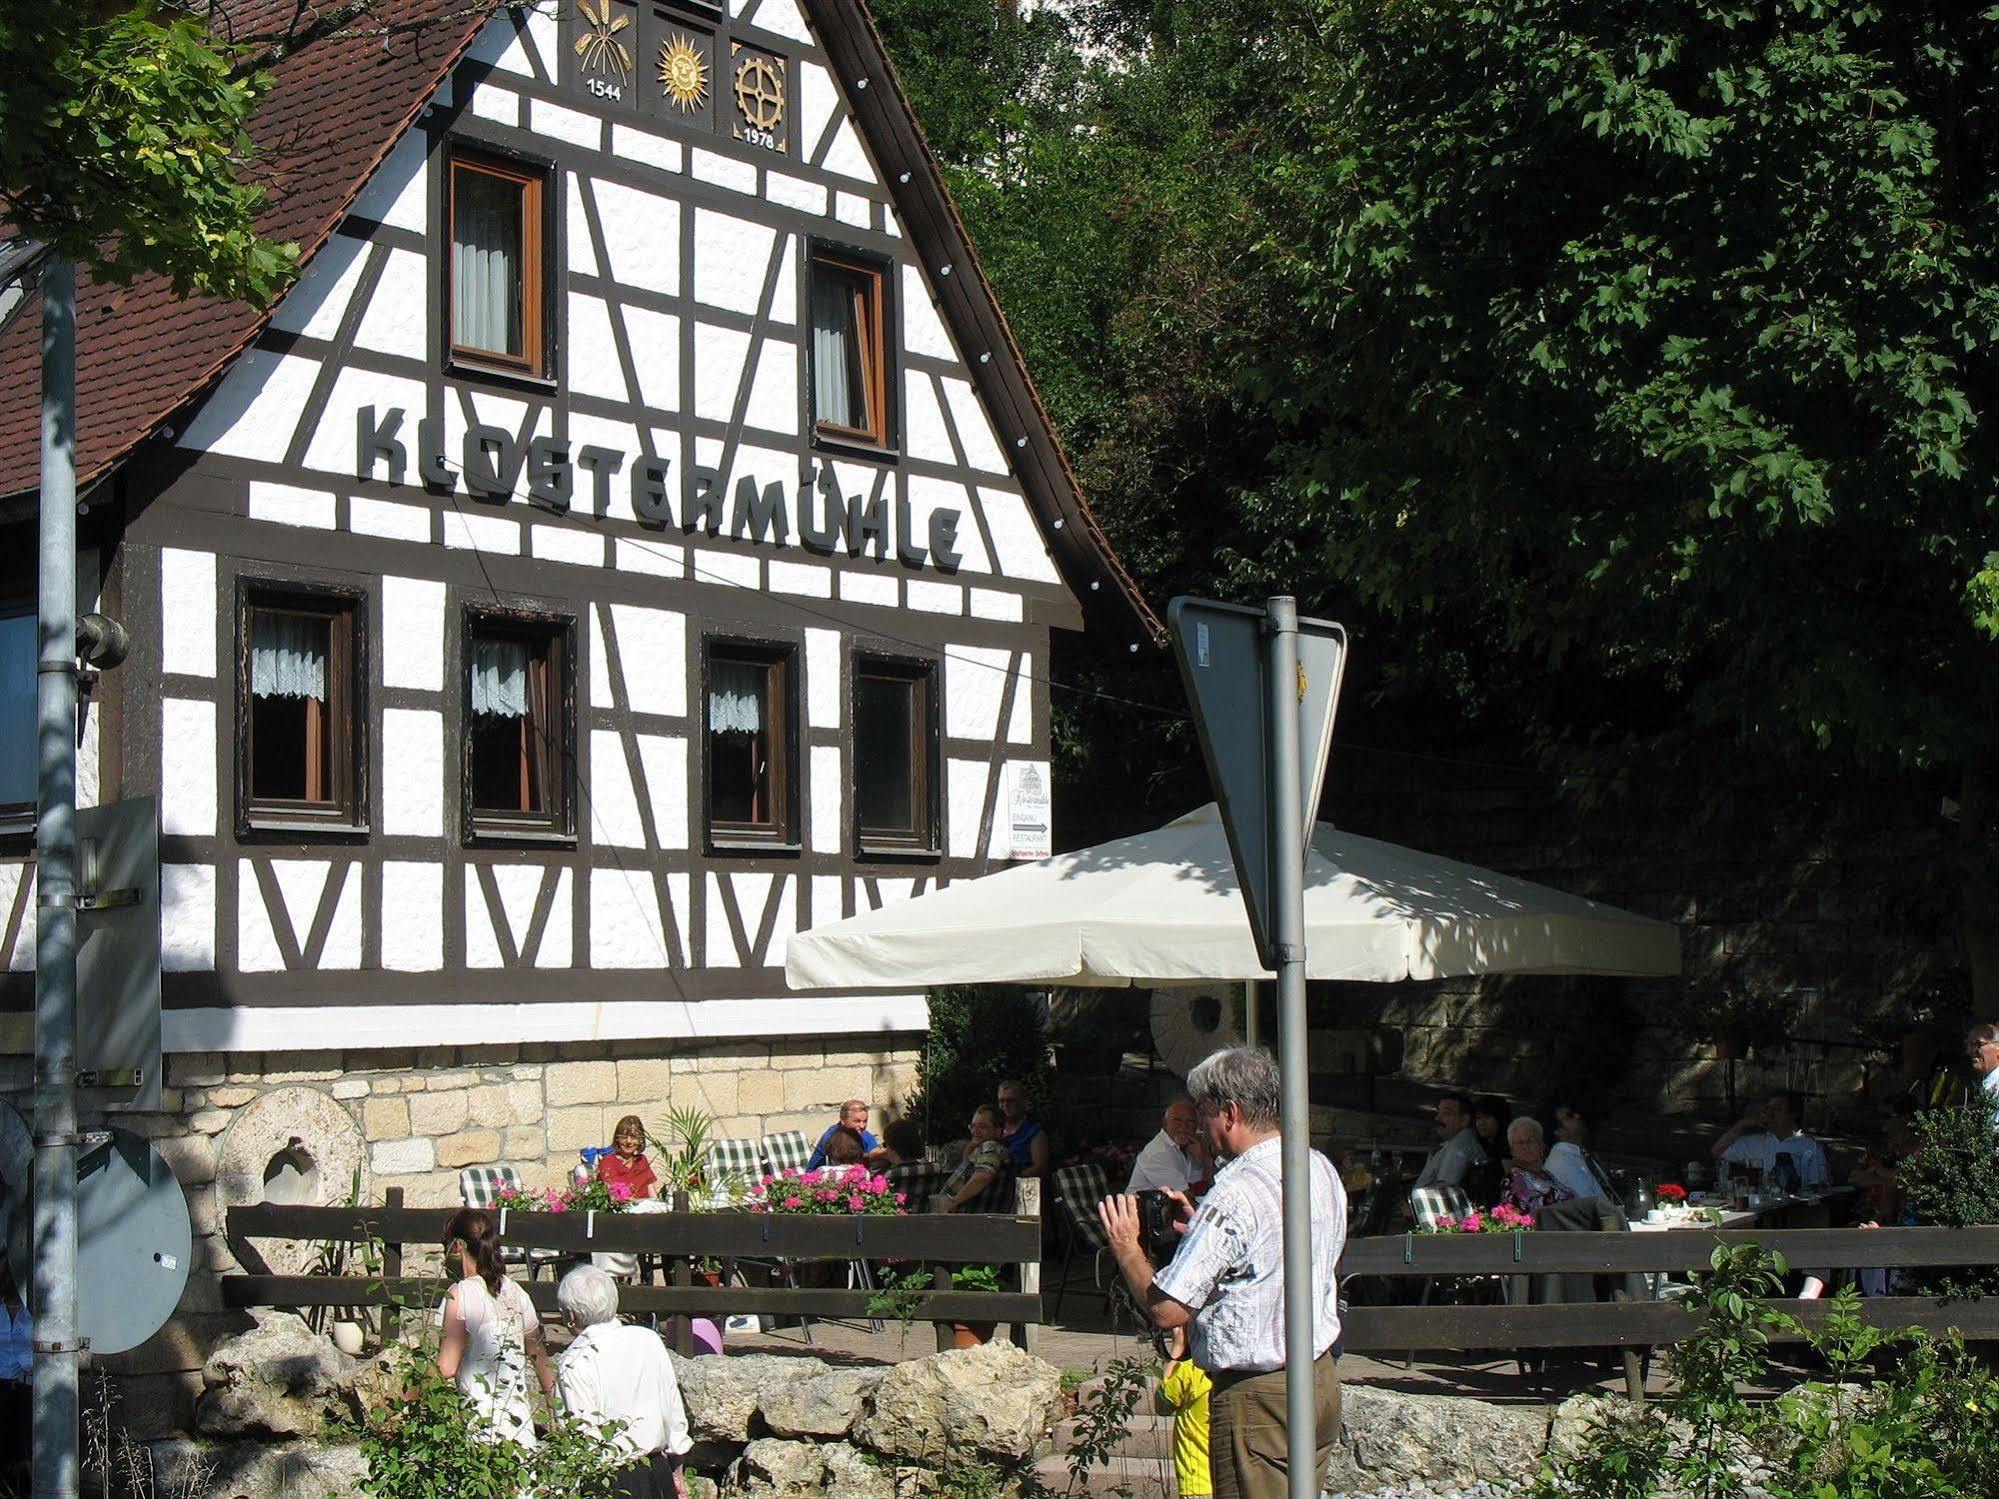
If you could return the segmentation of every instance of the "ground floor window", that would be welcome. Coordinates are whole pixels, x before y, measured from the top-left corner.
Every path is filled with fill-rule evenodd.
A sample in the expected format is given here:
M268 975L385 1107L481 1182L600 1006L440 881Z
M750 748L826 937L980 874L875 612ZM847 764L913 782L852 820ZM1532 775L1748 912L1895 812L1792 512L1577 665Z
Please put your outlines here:
M787 845L795 842L791 728L794 721L794 653L788 648L715 641L707 650L704 739L709 833L712 842Z
M938 848L933 788L935 776L934 668L928 663L864 655L856 660L854 688L854 775L858 845L863 852L932 853Z

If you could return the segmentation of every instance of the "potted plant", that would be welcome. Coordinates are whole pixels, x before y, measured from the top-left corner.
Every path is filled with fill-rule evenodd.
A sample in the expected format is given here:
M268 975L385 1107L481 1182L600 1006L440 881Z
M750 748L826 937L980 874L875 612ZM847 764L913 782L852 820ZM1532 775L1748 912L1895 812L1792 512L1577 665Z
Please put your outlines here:
M964 1265L953 1270L951 1278L954 1289L968 1291L997 1292L1000 1288L997 1269L990 1265ZM954 1323L954 1348L970 1348L991 1341L996 1331L997 1323L993 1321Z
M1686 1015L1691 1029L1714 1045L1717 1057L1724 1060L1738 1059L1755 1049L1779 1045L1786 1040L1796 1011L1794 998L1731 983L1694 994Z
M707 1152L713 1125L713 1117L696 1107L670 1107L664 1125L648 1130L648 1145L657 1153L659 1168L656 1174L660 1183L660 1196L678 1206L680 1196L699 1202L706 1197L710 1184L707 1177Z

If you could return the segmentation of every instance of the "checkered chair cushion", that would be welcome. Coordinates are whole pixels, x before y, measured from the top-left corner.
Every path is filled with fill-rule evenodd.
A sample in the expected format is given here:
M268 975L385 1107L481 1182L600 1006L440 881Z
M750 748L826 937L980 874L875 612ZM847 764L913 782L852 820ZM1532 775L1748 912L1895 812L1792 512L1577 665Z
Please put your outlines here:
M705 1206L711 1207L731 1204L740 1200L744 1192L761 1181L766 1169L758 1142L750 1139L719 1138L709 1142L707 1160L710 1183Z
M780 1175L789 1170L803 1170L813 1152L813 1145L802 1131L792 1129L764 1136L762 1140L763 1151L772 1174Z
M1100 1165L1090 1163L1060 1168L1054 1173L1055 1189L1065 1221L1080 1243L1094 1252L1106 1251L1109 1247L1096 1211L1097 1204L1109 1191L1104 1171Z
M1420 1228L1433 1231L1443 1218L1461 1218L1474 1210L1472 1200L1463 1188L1450 1185L1432 1185L1411 1189L1410 1198L1411 1215Z
M901 1193L905 1196L904 1211L911 1213L928 1212L930 1199L941 1189L950 1172L944 1166L925 1160L889 1166L884 1173L894 1191Z
M983 1192L960 1207L959 1212L977 1214L1012 1214L1017 1208L1017 1174L1011 1168L995 1172L992 1180Z
M465 1167L460 1172L461 1199L467 1207L489 1208L502 1190L520 1191L521 1183L517 1169L506 1165ZM503 1247L502 1256L505 1261L528 1264L531 1272L538 1267L555 1264L561 1257L559 1250Z

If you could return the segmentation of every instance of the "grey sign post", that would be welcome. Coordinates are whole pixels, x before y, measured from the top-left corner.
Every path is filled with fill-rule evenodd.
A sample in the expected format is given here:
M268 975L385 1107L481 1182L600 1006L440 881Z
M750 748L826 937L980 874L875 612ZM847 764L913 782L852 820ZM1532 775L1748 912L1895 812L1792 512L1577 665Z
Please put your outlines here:
M1345 631L1332 622L1299 619L1294 598L1272 597L1261 610L1182 597L1169 605L1169 625L1261 960L1276 973L1282 1070L1280 1103L1286 1344L1288 1485L1290 1499L1314 1499L1319 1492L1313 1343L1315 1298L1312 1269L1303 895L1304 851L1322 787L1346 653Z

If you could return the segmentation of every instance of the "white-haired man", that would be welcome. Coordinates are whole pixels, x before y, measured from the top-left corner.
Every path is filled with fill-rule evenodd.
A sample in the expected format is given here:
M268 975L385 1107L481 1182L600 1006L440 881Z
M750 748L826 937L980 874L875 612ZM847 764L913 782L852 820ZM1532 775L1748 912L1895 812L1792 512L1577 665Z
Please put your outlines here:
M1204 1189L1210 1173L1208 1153L1196 1108L1191 1100L1183 1098L1173 1101L1164 1112L1161 1129L1138 1153L1125 1191L1130 1195L1146 1190L1179 1190L1195 1196Z
M1142 1245L1136 1198L1106 1196L1098 1212L1120 1270L1138 1303L1160 1328L1189 1327L1194 1362L1212 1378L1210 1452L1214 1499L1285 1499L1288 1490L1287 1393L1279 1070L1271 1055L1259 1048L1239 1047L1215 1052L1188 1073L1187 1086L1216 1159L1224 1162L1197 1211L1181 1193L1174 1193L1185 1234L1171 1262L1155 1273ZM1334 1345L1338 1338L1337 1267L1346 1234L1346 1199L1336 1171L1321 1153L1310 1151L1314 1386L1318 1473L1323 1473L1338 1432L1340 1399Z
M618 1287L610 1275L592 1265L581 1265L567 1273L558 1287L557 1304L576 1336L556 1363L557 1391L566 1409L577 1419L602 1431L632 1461L619 1475L620 1493L630 1499L688 1499L679 1460L691 1447L684 1405L673 1368L661 1339L652 1331L618 1322Z

